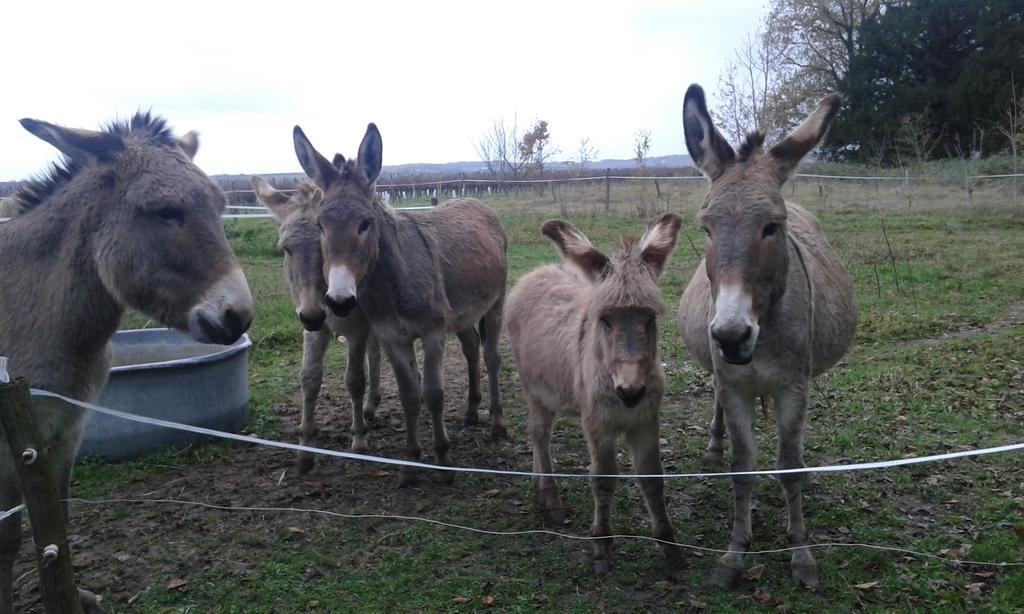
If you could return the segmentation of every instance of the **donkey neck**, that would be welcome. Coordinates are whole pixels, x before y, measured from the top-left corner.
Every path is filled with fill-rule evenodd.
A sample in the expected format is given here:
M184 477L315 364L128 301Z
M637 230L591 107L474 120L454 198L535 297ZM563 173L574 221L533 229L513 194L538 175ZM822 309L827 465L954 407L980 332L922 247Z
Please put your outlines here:
M394 216L383 214L377 258L370 266L360 291L368 319L379 320L397 317L408 320L419 320L432 318L437 315L439 305L445 300L443 285L438 278L439 270L434 245L422 222L411 217L401 214Z
M102 283L97 266L94 236L104 214L113 208L98 199L79 196L66 189L0 228L0 276L12 290L0 293L0 308L10 312L0 332L0 340L17 347L19 342L59 349L54 351L72 352L78 357L92 357L104 351L110 338L116 330L124 309Z

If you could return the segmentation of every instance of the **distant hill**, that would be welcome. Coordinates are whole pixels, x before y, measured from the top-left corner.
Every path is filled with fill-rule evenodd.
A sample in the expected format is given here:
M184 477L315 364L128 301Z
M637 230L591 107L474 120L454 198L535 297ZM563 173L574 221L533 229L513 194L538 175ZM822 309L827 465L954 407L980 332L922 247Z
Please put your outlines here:
M381 174L383 181L394 178L417 176L421 178L425 176L481 175L487 173L486 167L480 160L443 163L416 163L397 165L384 165ZM692 163L688 155L670 155L648 158L646 165L650 169L667 169L692 167ZM614 172L635 169L635 162L630 159L604 159L587 163L586 170L592 173L608 169ZM237 189L248 189L250 174L221 174L212 176L226 187ZM272 183L291 183L305 176L301 173L261 173L260 176ZM561 161L548 162L546 169L555 172L561 172L578 170L575 162ZM0 196L10 193L16 187L18 182L0 182Z

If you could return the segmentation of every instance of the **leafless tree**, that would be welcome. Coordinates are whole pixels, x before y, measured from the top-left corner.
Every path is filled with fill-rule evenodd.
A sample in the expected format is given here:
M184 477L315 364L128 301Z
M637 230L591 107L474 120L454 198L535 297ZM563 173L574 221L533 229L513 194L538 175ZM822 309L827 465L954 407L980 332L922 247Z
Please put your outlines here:
M523 157L519 135L517 116L514 115L510 124L506 123L505 117L493 119L491 128L476 142L476 149L478 154L490 173L497 178L518 178L525 168L530 159Z
M597 159L598 153L597 149L592 146L589 138L583 138L580 142L575 161L581 174L585 171L587 164Z
M901 120L896 135L898 154L905 154L911 157L913 161L921 163L926 162L930 159L932 152L941 141L946 129L943 125L937 132L926 114L920 113L912 113L904 116Z
M996 124L996 129L1008 142L1013 161L1014 172L1020 172L1019 157L1020 150L1024 147L1024 87L1018 92L1015 83L1015 78L1011 76L1011 96L999 120Z
M634 136L634 155L633 160L636 166L637 175L643 175L646 167L646 162L651 144L651 135L650 130L644 129L639 129Z

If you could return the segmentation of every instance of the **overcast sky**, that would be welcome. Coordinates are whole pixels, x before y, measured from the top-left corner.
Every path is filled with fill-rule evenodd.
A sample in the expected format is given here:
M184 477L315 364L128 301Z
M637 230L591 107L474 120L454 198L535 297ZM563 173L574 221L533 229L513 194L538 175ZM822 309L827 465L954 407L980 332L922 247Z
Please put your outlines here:
M651 130L651 156L685 153L680 114L683 93L690 82L699 82L712 94L725 61L765 11L762 0L678 0L674 2L618 1L614 3L517 0L513 2L334 2L327 7L285 0L269 3L247 2L228 8L215 0L151 3L2 2L0 48L4 69L0 100L0 179L19 179L40 171L57 152L19 127L17 118L30 117L88 129L143 108L164 115L179 134L195 128L202 137L196 162L209 173L262 173L299 171L291 141L291 127L299 123L322 153L354 154L368 121L376 121L383 135L385 164L476 160L475 143L496 117L547 120L559 160L574 157L581 138L589 138L601 158L629 158L636 130Z

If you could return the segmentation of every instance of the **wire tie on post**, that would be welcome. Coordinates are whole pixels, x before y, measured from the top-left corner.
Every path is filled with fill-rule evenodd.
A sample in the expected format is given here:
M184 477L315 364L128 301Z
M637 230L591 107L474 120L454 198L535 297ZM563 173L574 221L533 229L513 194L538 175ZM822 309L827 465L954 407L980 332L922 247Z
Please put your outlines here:
M0 384L6 384L10 383L10 377L8 373L7 367L8 363L8 358L4 356L0 356Z
M29 447L22 452L21 457L22 462L26 465L30 465L35 462L38 457L38 453L35 448Z
M59 552L59 547L55 544L50 544L45 546L42 553L42 557L45 563L47 564L57 559Z

